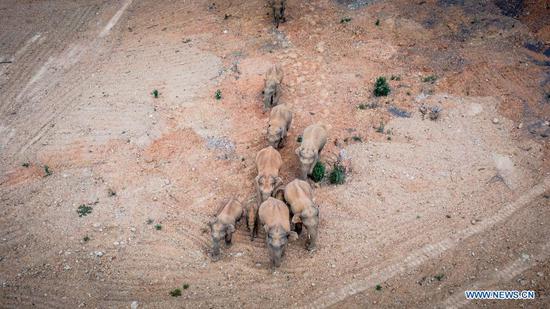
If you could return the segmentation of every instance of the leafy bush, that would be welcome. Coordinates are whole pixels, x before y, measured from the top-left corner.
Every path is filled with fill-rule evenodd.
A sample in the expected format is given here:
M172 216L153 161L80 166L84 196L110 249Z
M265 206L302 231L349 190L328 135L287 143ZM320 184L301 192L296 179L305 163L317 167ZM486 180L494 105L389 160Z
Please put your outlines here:
M321 161L317 162L313 169L312 173L311 178L314 182L318 182L322 180L324 178L325 174L325 166Z
M216 90L215 94L215 98L216 100L220 100L222 98L222 94L220 89L219 89L217 90Z
M381 96L387 96L390 92L391 91L388 83L385 77L378 77L375 83L374 94L374 95L378 97Z
M158 98L159 96L159 91L156 89L154 89L151 94L152 94L154 98Z
M169 292L170 296L174 297L178 297L182 295L182 293L181 289L177 288Z
M84 204L83 204L78 207L77 212L80 218L81 217L86 216L92 212L93 208Z
M343 184L345 181L345 168L341 165L338 163L336 163L333 168L329 176L330 183L333 184Z
M348 17L343 17L342 19L341 17L340 23L342 23L342 24L351 22L352 18Z
M432 83L432 84L437 80L437 76L435 75L429 75L431 76L427 76L422 79L422 81L428 83Z

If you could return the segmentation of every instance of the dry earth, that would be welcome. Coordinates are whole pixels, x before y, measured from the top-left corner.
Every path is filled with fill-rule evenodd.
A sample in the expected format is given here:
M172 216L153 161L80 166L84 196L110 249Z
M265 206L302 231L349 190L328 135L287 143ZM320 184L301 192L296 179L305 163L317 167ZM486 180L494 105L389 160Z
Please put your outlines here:
M136 306L140 308L301 307L363 308L368 307L515 307L541 308L549 306L550 272L550 14L548 1L370 1L288 0L288 21L274 30L264 1L111 1L89 0L60 1L2 0L0 8L0 136L0 308L118 308ZM314 189L321 214L318 252L306 252L303 237L290 245L281 268L271 270L262 236L250 243L245 226L239 227L232 247L223 249L222 261L211 263L206 223L219 204L235 196L247 204L254 202L255 153L265 146L266 115L261 112L262 75L272 63L281 63L285 72L283 99L295 112L288 144L281 150L285 183L296 177L298 165L294 151L298 134L311 123L320 122L330 125L330 138L321 160L330 166L340 153L350 161L346 184L338 186L322 183ZM462 294L469 289L534 289L538 297L532 301L467 301ZM375 77L392 75L390 96L379 98L372 96ZM423 120L418 109L423 103L444 109L437 121ZM189 284L180 297L170 297L169 290ZM94 210L79 218L76 209L84 203ZM358 109L361 103L377 104L376 108ZM422 81L429 75L438 76L434 83ZM221 89L222 100L214 99L215 90ZM161 92L157 100L150 94L154 88ZM376 131L383 122L384 133Z

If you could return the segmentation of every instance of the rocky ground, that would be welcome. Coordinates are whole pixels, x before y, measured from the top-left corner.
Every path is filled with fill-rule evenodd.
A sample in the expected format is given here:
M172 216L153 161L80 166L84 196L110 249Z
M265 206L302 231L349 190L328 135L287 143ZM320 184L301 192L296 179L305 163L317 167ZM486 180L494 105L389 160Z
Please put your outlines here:
M307 307L363 308L368 307L544 307L549 306L550 236L550 4L546 1L412 1L288 0L287 21L275 30L265 1L26 1L4 0L0 6L0 307L132 308ZM329 141L320 159L330 168L340 155L349 166L345 185L322 182L314 188L321 215L318 250L311 254L304 249L304 237L289 246L281 268L271 270L263 237L250 242L245 226L238 227L233 246L223 249L222 260L213 263L208 255L210 242L206 223L221 203L234 196L247 205L254 203L255 154L265 146L266 115L260 107L264 72L274 63L281 64L285 73L282 100L292 108L295 116L286 146L281 151L285 183L297 176L296 140L306 126L319 121L329 126ZM504 289L535 290L538 298L530 301L466 301L463 291L473 289ZM385 75L392 90L388 96L373 96L374 80ZM420 113L422 106L441 109L436 121ZM182 296L169 295L180 287ZM155 88L160 94L157 99L151 93Z

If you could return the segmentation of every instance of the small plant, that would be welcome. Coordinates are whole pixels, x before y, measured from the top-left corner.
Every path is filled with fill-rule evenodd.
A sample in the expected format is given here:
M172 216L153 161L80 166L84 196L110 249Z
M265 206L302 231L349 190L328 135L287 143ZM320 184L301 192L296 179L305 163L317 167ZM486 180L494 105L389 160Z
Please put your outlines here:
M406 95L410 96L411 94L412 93L408 91L407 90Z
M437 79L437 76L435 75L429 75L431 76L427 76L422 79L423 82L429 83L433 84Z
M401 79L401 77L397 75L392 75L390 78L390 80L400 81Z
M160 224L155 224L155 226L154 226L156 230L162 230L162 225Z
M385 126L383 121L380 121L380 123L379 127L376 128L376 132L380 133L384 133L384 130Z
M151 95L155 98L158 98L160 93L159 92L157 89L154 89L151 94L153 94Z
M222 96L222 93L220 89L218 89L217 91L216 89L215 95L215 99L217 100L221 100Z
M44 177L47 177L51 175L52 173L49 168L49 166L45 165L44 166L44 170L45 174Z
M385 77L378 77L375 83L374 94L374 95L378 97L381 96L387 96L390 92L391 91L388 83Z
M170 296L174 297L178 297L182 295L182 293L181 289L177 288L169 292Z
M108 196L112 197L117 195L116 191L115 191L111 188L109 188L108 191Z
M83 204L78 207L77 212L80 218L81 217L86 216L91 213L92 213L93 208L84 204Z
M381 291L382 290L382 286L379 284L378 283L375 287L376 291Z
M146 222L149 226L151 224L155 221L153 219L149 218L148 218Z
M186 283L184 284L183 285L183 289L185 290L189 288L190 286L190 285Z
M359 136L354 136L356 135L352 136L352 140L356 142L362 142L362 138Z
M430 120L436 121L439 117L442 110L442 108L437 106L432 106L429 111L429 116Z
M296 142L297 141L299 143L303 142L302 141L302 135L301 135L297 136Z
M351 22L352 18L348 17L343 17L342 19L341 17L340 23L342 23L342 24Z
M90 238L89 236L85 236L84 238L83 236L83 241L86 242L87 242L91 239Z
M22 164L23 167L28 168L30 165L30 163L26 162Z
M438 274L433 277L438 281L441 281L444 277L445 275L442 273Z
M363 103L359 104L358 107L358 108L362 110L371 109L377 109L375 108L379 107L378 103L374 102L372 103L366 103L368 104Z
M329 175L329 179L331 184L343 184L345 181L345 169L338 161L336 164L335 162L333 169Z
M376 26L379 26L380 25L380 21L378 18L375 23Z
M321 162L320 161L316 163L314 167L311 175L311 179L315 182L319 182L324 178L325 174L325 165Z

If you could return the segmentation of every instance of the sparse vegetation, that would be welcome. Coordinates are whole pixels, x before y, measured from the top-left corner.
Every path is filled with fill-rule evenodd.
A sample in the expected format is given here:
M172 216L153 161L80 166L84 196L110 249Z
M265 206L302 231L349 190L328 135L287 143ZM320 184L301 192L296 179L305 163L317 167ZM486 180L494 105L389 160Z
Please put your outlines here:
M86 242L87 242L91 239L90 238L89 236L85 236L84 238L83 236L83 241Z
M380 121L380 123L379 127L375 128L376 130L376 132L380 133L384 133L384 130L385 126L383 121Z
M438 274L433 277L438 281L441 281L444 277L445 275L442 273Z
M321 161L317 162L313 169L311 176L311 179L315 182L319 182L324 178L326 170L325 166Z
M155 221L153 219L149 218L148 218L146 222L149 226L151 224Z
M86 216L91 213L92 213L93 208L90 206L84 205L86 204L82 204L78 207L77 212L80 218L81 217Z
M425 77L421 80L424 82L433 84L437 79L437 76L435 75L430 75Z
M151 95L155 98L158 98L160 93L159 92L157 89L154 89L151 94L153 94Z
M432 120L434 121L438 119L442 110L440 107L434 106L430 108L429 115L430 120Z
M215 99L217 100L221 100L222 96L222 93L220 89L218 89L217 91L216 89L215 95Z
M51 175L52 174L51 170L50 170L48 165L44 165L44 170L45 174L44 177L47 177Z
M333 167L333 169L329 175L329 179L331 184L343 184L345 181L345 168L338 162L336 162Z
M378 283L375 287L376 291L381 291L382 290L382 286L379 284Z
M390 80L400 81L401 79L401 77L397 75L392 75L390 78Z
M343 17L342 19L341 17L340 23L342 23L342 24L351 22L352 18L348 17Z
M352 140L356 142L362 142L362 138L359 136L354 136L356 135L352 136Z
M30 165L30 163L26 162L22 164L23 167L28 168Z
M385 77L378 77L375 83L374 94L376 97L383 96L387 96L390 92L391 91L388 83Z
M162 225L160 224L155 224L155 226L154 226L156 230L162 230Z
M299 143L303 142L302 141L302 135L301 135L297 136L296 142L297 141Z
M182 295L182 293L181 289L177 288L169 292L170 296L174 297L178 297Z
M190 285L186 283L184 284L183 285L183 289L185 290L189 288L190 286Z
M362 103L358 105L358 107L360 110L373 109L377 109L375 108L379 107L378 103L374 102L370 103Z
M380 25L380 21L378 18L375 23L376 26L379 26Z

